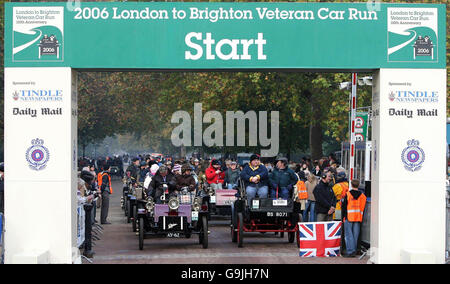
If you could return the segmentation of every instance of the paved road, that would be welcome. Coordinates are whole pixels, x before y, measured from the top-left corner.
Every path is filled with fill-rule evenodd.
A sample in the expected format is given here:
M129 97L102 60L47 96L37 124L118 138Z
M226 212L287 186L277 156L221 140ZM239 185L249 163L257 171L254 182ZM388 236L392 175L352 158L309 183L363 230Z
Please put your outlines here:
M236 243L231 243L229 221L225 219L213 219L210 223L209 248L204 250L198 243L198 236L194 235L189 239L182 238L178 239L154 238L145 240L144 250L138 250L138 237L132 231L131 224L127 224L123 212L120 207L120 195L122 188L121 181L113 181L115 192L111 197L109 220L112 224L104 226L104 232L101 240L97 241L94 248L96 253L92 263L139 263L172 264L280 264L287 263L291 264L334 263L343 263L364 264L368 261L367 257L362 260L355 258L299 258L296 244L289 244L286 235L283 240L272 233L268 234L253 233L245 235L244 248L238 248ZM96 219L99 220L99 211Z

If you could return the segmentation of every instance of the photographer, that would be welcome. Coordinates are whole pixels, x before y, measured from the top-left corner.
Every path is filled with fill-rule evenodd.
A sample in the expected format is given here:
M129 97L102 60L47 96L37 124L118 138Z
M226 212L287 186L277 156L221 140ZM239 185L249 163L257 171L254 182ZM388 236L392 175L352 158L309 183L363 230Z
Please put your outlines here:
M79 205L83 205L83 208L85 212L84 238L83 251L83 255L89 258L93 257L94 253L92 250L92 226L94 222L94 213L95 207L93 203L99 194L93 186L95 177L90 171L82 171L78 180L78 195Z
M78 180L78 188L77 193L78 201L78 205L81 205L87 203L91 203L95 197L94 196L93 194L89 194L89 192L87 188L88 184L85 179L92 174L88 173L90 172L83 171L80 176ZM93 176L92 179L94 178Z
M96 201L102 192L98 191L97 190L95 180L95 176L89 171L82 171L80 177L85 183L83 188L82 186L81 188L84 192L84 196L88 196L91 201L87 202L93 204L92 209L91 215L92 217L92 223L95 223L96 207ZM91 198L89 196L93 196L92 200Z

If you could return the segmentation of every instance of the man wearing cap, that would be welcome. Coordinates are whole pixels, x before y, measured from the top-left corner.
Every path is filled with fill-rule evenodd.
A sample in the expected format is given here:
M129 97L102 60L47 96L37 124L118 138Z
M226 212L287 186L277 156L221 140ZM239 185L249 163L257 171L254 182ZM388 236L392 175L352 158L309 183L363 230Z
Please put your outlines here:
M224 183L225 173L221 171L221 166L218 160L214 159L210 162L210 167L206 169L205 174L208 182L214 190L218 189L222 189L222 184Z
M200 166L200 162L196 157L193 162L194 171L197 175L199 174Z
M168 161L165 161L164 165L167 167L168 171L172 172L172 162L170 160L166 160Z
M164 184L166 184L170 193L176 190L176 184L175 177L168 169L164 164L158 170L155 175L152 179L149 186L147 191L147 195L152 197L155 201L155 203L160 204L161 202L161 197L164 191Z
M230 168L228 168L225 174L225 181L227 185L227 188L230 189L237 188L237 185L240 174L240 170L237 168L237 164L235 161L231 161L230 164Z
M133 178L133 182L135 182L138 180L138 176L140 171L140 162L138 158L133 158L132 160L132 164L128 166L127 170L126 171L128 176L132 178Z
M321 179L319 183L312 192L316 200L316 205L315 209L318 222L332 221L336 206L337 201L333 191L330 185L331 179L332 181L332 176L331 171L327 173L322 175Z
M257 193L259 198L268 198L268 187L269 181L268 170L264 165L260 164L260 160L258 155L254 154L250 158L250 162L244 167L240 175L246 186L246 192L249 205L252 199L256 197Z
M191 173L191 168L189 164L184 164L181 168L181 174L176 176L176 187L178 191L181 191L183 187L188 187L189 192L190 191L194 191L196 183L194 178Z
M294 185L297 183L298 179L297 175L295 173L292 169L287 167L288 163L288 159L282 157L276 160L276 167L270 176L271 192L271 198L279 198L288 199L292 194Z
M344 198L349 190L349 185L345 172L341 172L337 173L337 179L336 183L332 188L337 200L336 209L336 211L334 215L334 219L337 220L341 220L342 214L341 207L342 209L342 202Z
M146 175L149 171L149 167L147 162L143 161L141 161L140 164L139 178L139 182L144 182L145 180Z

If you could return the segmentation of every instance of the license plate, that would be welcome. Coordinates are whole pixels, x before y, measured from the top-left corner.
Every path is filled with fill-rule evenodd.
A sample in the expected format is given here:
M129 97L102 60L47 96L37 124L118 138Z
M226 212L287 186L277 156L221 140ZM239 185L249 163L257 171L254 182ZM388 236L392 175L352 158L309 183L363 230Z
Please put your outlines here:
M267 212L267 217L288 217L288 213L286 212Z
M211 196L210 199L210 203L216 203L216 196Z
M180 238L180 234L178 233L167 233L167 237L170 238Z
M192 212L192 221L198 221L198 213L199 212L196 211Z
M273 206L287 206L287 200L281 199L277 199L279 200L273 200Z

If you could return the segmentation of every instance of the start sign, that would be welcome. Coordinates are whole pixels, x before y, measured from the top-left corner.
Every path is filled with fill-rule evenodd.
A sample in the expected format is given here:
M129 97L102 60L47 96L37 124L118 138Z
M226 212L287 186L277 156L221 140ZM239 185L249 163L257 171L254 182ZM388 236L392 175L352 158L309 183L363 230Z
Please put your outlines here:
M79 7L72 7L62 2L7 2L5 6L5 31L4 54L6 67L67 67L85 69L181 69L188 70L211 69L277 69L374 70L380 68L446 68L446 28L445 5L423 4L419 5L382 3L376 9L366 3L290 3L172 2L81 2Z

